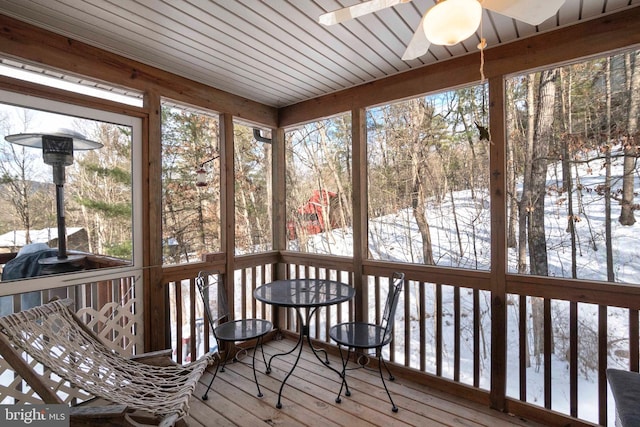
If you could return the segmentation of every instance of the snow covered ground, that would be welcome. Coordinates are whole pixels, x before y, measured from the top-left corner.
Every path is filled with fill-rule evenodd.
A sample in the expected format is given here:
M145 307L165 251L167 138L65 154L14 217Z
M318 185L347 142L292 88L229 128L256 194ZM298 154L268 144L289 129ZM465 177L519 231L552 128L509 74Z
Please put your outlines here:
M468 191L455 192L451 200L429 204L427 213L436 263L441 266L490 271L490 198L486 189L475 191L475 200ZM605 209L604 198L596 189L604 184L605 172L602 159L579 165L579 181L574 177L574 184L581 184L582 191L573 193L574 212L581 218L576 224L577 240L577 275L579 279L598 280L606 287ZM410 208L369 221L369 248L374 259L422 264L421 238ZM597 423L597 353L598 309L596 305L579 303L578 307L579 339L579 352L578 417ZM571 277L571 257L570 236L567 230L567 194L552 190L562 187L560 165L550 164L548 182L550 190L545 199L549 276ZM566 357L568 349L569 302L554 300L552 304L552 322L554 326L555 352L552 356L552 409L564 413L569 413L569 365ZM618 221L620 205L612 199L611 225L616 283L634 284L639 282L640 264L639 236L640 222L632 226L621 226ZM628 368L628 309L608 308L609 367ZM518 300L514 298L508 310L508 395L517 399L519 394L518 373ZM352 256L353 235L350 229L342 229L309 237L308 252ZM473 306L471 290L462 289L462 339L461 382L472 383L473 375L471 312ZM453 286L443 286L443 309L441 313L444 339L443 377L453 378ZM484 333L482 345L488 350L481 354L481 387L488 390L490 381L490 295L481 291L480 301ZM527 401L536 405L544 405L544 366L537 366L533 357L527 373ZM411 300L411 366L419 368L419 329L416 305L419 284L411 282L406 289ZM402 321L398 321L396 329L396 361L404 361L404 334ZM613 192L621 187L622 157L614 157L612 164ZM434 298L436 285L426 284L426 313L435 314ZM435 340L427 343L427 371L432 372L435 366ZM515 249L509 249L508 267L510 272L516 272L517 261ZM433 319L425 319L428 341L435 336ZM608 423L614 424L613 397L609 395Z

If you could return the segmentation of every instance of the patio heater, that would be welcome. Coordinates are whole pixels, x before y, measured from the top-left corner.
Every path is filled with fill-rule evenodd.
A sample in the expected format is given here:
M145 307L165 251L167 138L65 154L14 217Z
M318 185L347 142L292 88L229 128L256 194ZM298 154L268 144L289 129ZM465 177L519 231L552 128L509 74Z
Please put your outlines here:
M71 263L84 259L85 255L67 255L64 198L65 168L73 164L73 152L80 150L89 150L101 148L103 144L89 140L83 135L75 131L67 129L60 129L51 133L29 133L9 135L4 137L8 142L28 147L41 148L44 162L53 168L53 181L56 187L56 204L58 239L58 256L41 259L39 263L48 266L50 272L61 272L73 270Z

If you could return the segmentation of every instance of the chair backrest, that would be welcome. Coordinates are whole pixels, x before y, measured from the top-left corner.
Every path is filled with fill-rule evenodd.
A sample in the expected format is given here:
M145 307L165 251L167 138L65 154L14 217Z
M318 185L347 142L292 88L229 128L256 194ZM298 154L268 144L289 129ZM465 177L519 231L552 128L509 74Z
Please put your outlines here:
M202 272L201 270L196 278L196 284L203 303L205 316L209 322L215 338L215 328L224 321L229 319L229 315L225 289L223 280L218 272ZM216 307L212 310L211 303L211 291L216 292Z
M404 284L404 273L398 272L394 272L390 278L389 281L390 286L380 327L381 325L384 329L384 337L383 341L385 344L391 341L396 310L401 292Z

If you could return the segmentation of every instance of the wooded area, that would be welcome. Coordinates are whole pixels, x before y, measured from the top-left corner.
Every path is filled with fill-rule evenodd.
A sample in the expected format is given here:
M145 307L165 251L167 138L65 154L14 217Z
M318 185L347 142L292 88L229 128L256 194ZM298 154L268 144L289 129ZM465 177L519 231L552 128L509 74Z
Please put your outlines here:
M298 105L268 111L270 119L261 122L274 127L274 169L271 174L259 155L248 156L233 165L237 174L248 174L258 165L260 177L245 181L245 196L254 191L264 206L257 208L258 202L245 197L246 203L244 207L233 188L215 189L216 181L221 176L230 183L234 176L224 158L242 158L230 149L240 138L228 124L234 122L234 108L241 103L231 96L218 102L206 89L171 76L142 67L144 73L132 73L133 63L121 58L115 60L104 52L97 53L85 46L69 46L66 38L55 38L37 31L26 38L23 25L15 25L23 38L7 39L6 52L13 55L24 52L25 57L53 67L63 68L71 59L75 72L98 75L105 80L145 90L145 108L133 113L146 118L144 135L145 151L141 161L145 181L142 201L146 217L140 232L144 235L145 307L150 306L155 310L145 310L145 337L148 346L162 346L171 332L155 326L168 323L163 310L154 308L164 305L163 289L168 281L177 280L189 281L200 264L173 266L163 269L158 267L158 246L180 232L196 230L184 238L185 245L177 253L184 258L172 258L168 250L163 253L165 263L199 261L199 252L220 251L209 257L227 269L227 273L245 283L245 269L263 263L271 267L277 265L278 275L282 274L280 262L307 272L320 265L329 270L341 270L344 276L353 277L358 297L365 299L370 278L382 281L386 274L396 268L406 270L414 287L434 286L436 298L443 288L451 287L460 294L480 292L490 295L491 345L489 356L491 365L491 392L492 406L527 415L536 412L528 406L526 389L520 397L504 392L503 384L511 381L513 372L506 373L505 363L509 361L504 340L510 327L512 310L518 313L523 324L528 320L527 302L541 295L545 298L535 316L544 315L544 356L540 357L544 366L547 362L550 342L557 339L556 327L571 335L566 343L555 341L554 355L564 353L570 354L570 360L578 359L577 334L580 338L580 367L587 367L582 361L590 361L598 376L599 410L606 415L606 384L600 374L609 361L607 352L611 349L626 368L637 369L637 338L638 322L637 291L634 286L609 286L607 280L625 284L637 284L635 266L639 264L636 258L625 258L637 248L636 233L620 233L626 230L634 230L635 225L622 225L620 221L623 180L631 175L617 171L625 159L636 162L635 156L625 156L623 147L634 146L628 141L637 141L636 133L630 133L631 125L620 132L613 126L625 126L625 120L632 124L634 116L626 116L625 111L633 111L634 106L630 92L637 62L637 52L618 53L609 60L611 71L607 77L605 59L599 58L593 61L584 61L571 67L549 67L545 65L620 48L637 43L637 31L624 28L626 19L616 16L614 29L609 19L598 20L595 24L556 34L535 36L533 40L497 49L490 66L490 88L479 90L482 85L457 87L477 79L476 58L456 60L432 67L423 72L405 73L342 93L331 95ZM210 116L218 120L218 137L197 139L204 148L200 154L191 156L198 148L182 149L190 140L181 141L179 134L175 134L175 152L191 157L186 161L180 160L177 155L171 168L163 162L164 150L160 150L160 123L166 125L159 108L163 95L197 104ZM293 212L321 201L321 213L325 193L329 202L327 208L331 214L325 231L304 236L306 243L300 245L303 239L294 238L289 243L297 241L298 246L288 246L300 252L294 255L281 245L273 245L279 253L253 257L227 256L237 248L237 253L249 253L255 248L268 248L268 244L253 238L270 233L263 224L277 223L276 232L290 232L285 221L294 217ZM547 272L550 278L539 277L527 252L519 258L520 249L526 250L530 243L527 230L528 224L540 226L540 219L533 210L533 206L544 206L544 234L537 232L545 238ZM306 150L305 156L295 155L293 147L287 154L297 168L295 174L285 187L278 177L285 169L280 161L281 143L286 140L288 145ZM440 99L463 99L463 89L476 93L467 102L476 106L456 119L454 102L441 109ZM531 171L544 171L543 159L546 164L547 177L542 194L529 182L527 197L523 199L524 181ZM31 93L63 98L77 104L94 104L91 100L41 90L24 83L18 89ZM539 144L535 138L548 142L546 158L525 160L530 135L532 143ZM222 152L223 158L206 164L209 185L204 192L195 185L197 167ZM598 320L597 328L584 330L581 317L578 325L577 307L588 306ZM287 203L286 215L269 214L269 203L277 198L290 197L297 193L296 198ZM416 225L416 214L423 213L431 238L431 255L434 264L428 266L429 252L423 251L425 224ZM615 307L621 307L626 316L619 338L615 325L605 323ZM511 161L502 166L504 137L498 124L503 107L507 117L505 133ZM174 217L167 224L160 214L168 212L159 199L160 194L176 206ZM550 116L540 115L536 111L552 111L553 117L547 134L533 132L537 123L542 125ZM25 48L26 40L51 38L46 50ZM405 98L414 97L402 103L407 105L403 116L393 116L392 110L404 111L388 101L395 96ZM508 80L504 90L500 87L501 76L533 67L540 72L525 73ZM184 227L182 221L196 223L199 212L207 216L202 219L211 229ZM261 183L270 179L274 175L274 194L260 193ZM502 222L503 196L509 203L508 219L514 223ZM570 322L555 316L559 308L569 307ZM251 104L248 113L238 115L259 120L258 108ZM230 203L220 193L236 196L234 215L229 215ZM314 253L353 254L353 258L312 256ZM399 224L408 238L392 240ZM609 258L613 260L613 279L608 279L606 263ZM317 119L339 111L349 111L344 117ZM518 212L524 204L525 226L518 225ZM296 139L295 133L314 135L309 142ZM571 181L574 197L568 198L568 190L558 191ZM611 227L611 248L606 248L607 224ZM538 101L544 93L555 102L551 105ZM488 130L491 142L481 141L483 127ZM470 163L471 142L477 155L477 162ZM309 120L312 131L306 130L296 123ZM368 160L364 162L362 143L366 138ZM622 340L621 348L609 346L609 340ZM607 163L611 165L611 182L606 185ZM584 352L583 338L593 345L590 352ZM183 183L164 181L164 176L183 179ZM365 310L358 300L354 311L359 315ZM465 388L461 395L483 394L474 383L476 394L471 393ZM424 375L429 382L437 382L439 371L433 376ZM489 104L487 109L498 113L491 118L481 106ZM219 108L220 116L206 111L206 107ZM438 93L416 98L416 94L434 90ZM501 193L504 170L508 176L504 180L508 191ZM365 239L369 244L369 252L362 257ZM557 385L549 380L543 387L550 390ZM425 351L424 341L411 348ZM391 128L404 133L395 140ZM590 208L608 204L600 213ZM541 416L553 418L549 411L540 410ZM492 97L491 102L481 96L487 90ZM256 146L247 131L247 145ZM554 239L551 230L559 231L560 240ZM421 206L420 200L427 200L423 212L418 212ZM274 202L272 209L282 212L283 208ZM458 123L459 129L452 131L449 123ZM410 310L405 307L405 318L411 320ZM230 242L225 239L225 231L235 239ZM15 89L11 80L2 87ZM318 210L307 212L302 209L304 215L318 214ZM362 137L361 129L367 127L367 138ZM468 133L461 131L465 127L461 120L467 121ZM361 236L365 221L369 232ZM301 158L310 166L305 173ZM570 38L580 31L587 33L580 37ZM419 311L420 322L425 323L425 315ZM459 89L442 92L444 87L455 87ZM280 125L297 127L293 129L275 128ZM448 390L458 390L447 380ZM535 266L544 265L544 260L535 260ZM578 281L572 281L574 265ZM411 308L423 303L411 300ZM70 51L69 58L59 53L66 50ZM8 22L8 35L15 28ZM576 418L577 412L562 411ZM167 167L165 176L160 172L161 166ZM594 368L595 352L598 358L598 367ZM476 117L480 119L477 124L468 120ZM366 105L383 105L369 108L363 113ZM419 132L421 128L427 129L431 134ZM121 109L110 104L106 109ZM159 188L166 183L174 188ZM376 127L379 122L390 128ZM508 100L502 101L502 94L507 94ZM162 240L157 231L161 228L163 232ZM547 204L539 205L542 196ZM493 121L492 129L488 127L489 119ZM367 163L367 170L363 173L363 163ZM246 279L247 287L251 286L251 279ZM439 141L445 141L444 147L438 146ZM525 238L519 243L518 239L523 233ZM578 383L572 376L572 387ZM593 402L581 397L580 402ZM607 95L607 79L611 87ZM612 114L606 115L608 104ZM626 86L626 95L619 91ZM443 349L436 344L436 353ZM508 239L502 240L508 229ZM437 208L440 213L435 215L433 208ZM525 274L517 274L520 267ZM386 149L393 144L397 149ZM388 118L382 121L388 109ZM594 280L593 272L600 274ZM221 139L220 148L215 142ZM468 315L457 311L458 316ZM293 184L300 185L299 192ZM531 244L541 244L538 239ZM363 208L366 215L359 215ZM271 240L279 240L275 234ZM414 118L411 111L418 112ZM407 126L414 122L415 128ZM575 369L572 361L570 371ZM575 44L575 49L566 49ZM386 86L386 91L377 90ZM597 375L591 370L589 375Z
M31 109L3 104L0 116L0 125L4 135L22 133L55 132L61 122L69 122L79 132L88 138L103 144L102 148L84 152L76 150L73 164L65 168L66 179L64 205L67 227L78 227L86 230L88 237L87 245L77 249L87 250L91 253L105 255L131 261L133 254L132 207L132 152L131 129L108 123L63 116ZM3 139L0 143L0 185L2 189L2 206L0 216L0 234L15 231L25 233L27 244L32 242L31 233L35 230L55 228L57 212L55 187L52 183L51 166L43 163L41 150L9 143ZM15 250L23 246L25 242L17 242ZM58 239L56 233L51 240Z

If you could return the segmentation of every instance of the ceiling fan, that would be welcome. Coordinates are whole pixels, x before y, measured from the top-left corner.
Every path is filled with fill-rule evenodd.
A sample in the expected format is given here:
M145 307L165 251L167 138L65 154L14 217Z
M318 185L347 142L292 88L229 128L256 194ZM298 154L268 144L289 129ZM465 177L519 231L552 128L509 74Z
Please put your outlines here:
M471 36L479 27L482 15L482 7L487 9L532 25L538 25L555 14L566 0L438 0L437 4L425 12L420 23L402 57L403 60L411 60L423 55L428 51L430 44L447 45L454 45ZM403 3L407 3L412 0L369 0L347 7L323 14L319 18L319 23L326 25L333 25Z

